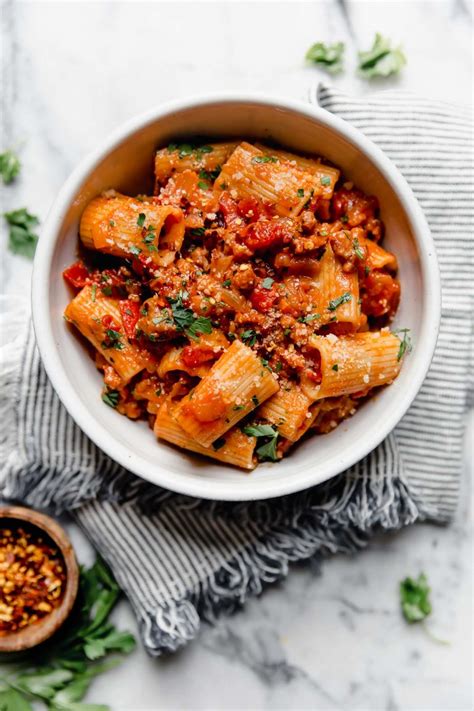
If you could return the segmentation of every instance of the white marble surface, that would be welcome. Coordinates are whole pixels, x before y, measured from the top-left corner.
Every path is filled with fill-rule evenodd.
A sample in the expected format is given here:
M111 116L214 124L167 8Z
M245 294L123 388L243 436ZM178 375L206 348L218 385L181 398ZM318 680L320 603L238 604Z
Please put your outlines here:
M468 0L343 2L335 0L306 2L77 2L2 2L2 146L19 145L24 167L20 181L2 193L2 210L24 206L44 217L60 185L78 160L120 122L160 101L192 94L231 89L256 90L304 98L309 86L326 76L301 61L312 41L342 39L348 43L348 71L335 83L356 94L398 85L428 96L466 103L472 100L472 6ZM321 575L309 565L294 570L287 581L249 603L242 613L202 632L200 638L172 659L151 660L139 649L119 668L96 680L89 700L107 702L113 710L196 709L337 709L379 711L434 709L444 711L472 709L472 539L470 473L471 452L466 447L466 469L461 505L451 527L421 526L375 540L370 549L351 559L340 557L326 562ZM377 30L404 44L409 63L400 78L370 86L354 77L354 49L367 47ZM434 611L430 624L433 632L451 643L446 646L436 644L419 628L408 627L399 616L397 581L423 569L432 583ZM0 266L1 290L21 294L28 293L31 264L7 253ZM133 618L125 601L116 612L119 623L133 627ZM72 529L82 559L92 554L82 534Z

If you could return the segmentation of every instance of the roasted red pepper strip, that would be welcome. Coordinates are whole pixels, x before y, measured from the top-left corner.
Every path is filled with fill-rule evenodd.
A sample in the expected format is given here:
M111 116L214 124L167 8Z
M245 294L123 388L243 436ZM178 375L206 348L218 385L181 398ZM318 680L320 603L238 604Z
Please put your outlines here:
M119 305L123 325L127 338L131 339L135 337L135 331L137 322L140 316L140 306L139 302L130 300L120 300Z
M65 269L63 273L63 277L72 287L80 289L84 287L89 276L89 272L85 266L81 261L77 261L66 269Z

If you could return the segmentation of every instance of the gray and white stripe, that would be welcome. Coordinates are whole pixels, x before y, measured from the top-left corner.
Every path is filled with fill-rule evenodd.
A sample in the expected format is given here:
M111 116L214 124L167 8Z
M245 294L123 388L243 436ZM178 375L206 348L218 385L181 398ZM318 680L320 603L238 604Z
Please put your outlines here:
M363 547L375 531L396 529L422 519L444 522L452 517L458 498L465 402L471 337L473 267L469 116L463 109L391 92L357 101L324 86L309 98L350 121L383 147L405 174L425 210L438 247L443 283L443 312L440 338L432 367L419 396L399 426L374 452L343 474L316 488L277 500L233 504L203 501L176 495L137 479L106 457L75 426L55 394L42 368L29 322L16 303L1 301L3 330L17 334L2 349L1 381L0 495L54 511L71 510L99 552L107 560L135 609L146 648L154 655L179 649L197 634L201 620L212 622L220 613L229 613L287 573L292 562L312 557L318 560L335 552L353 553ZM452 200L443 199L447 190L455 193Z

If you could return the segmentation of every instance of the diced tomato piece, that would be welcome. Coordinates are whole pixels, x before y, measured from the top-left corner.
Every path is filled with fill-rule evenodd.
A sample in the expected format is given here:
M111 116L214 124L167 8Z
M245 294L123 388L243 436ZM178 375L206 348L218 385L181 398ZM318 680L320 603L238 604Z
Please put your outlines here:
M374 196L368 196L358 189L349 190L342 188L334 193L332 201L332 211L335 219L346 216L349 226L354 227L370 219L375 217L378 209L378 199Z
M261 282L255 288L251 294L250 299L253 307L257 310L263 313L270 309L278 297L278 294L273 285L270 289L263 287Z
M244 241L247 247L253 251L264 250L274 246L290 242L291 240L291 233L286 225L276 220L262 220L250 224L246 229L244 236Z
M362 292L362 310L365 314L377 317L394 314L398 306L400 295L400 286L398 280L386 273L381 271L372 270L362 282L363 287Z
M119 306L121 314L123 326L127 337L130 339L135 337L135 330L137 322L140 316L140 306L139 302L128 299L126 300L119 301Z
M208 346L196 346L190 345L184 347L182 352L181 357L185 365L190 368L195 368L203 363L214 360L220 355L214 351L214 349Z
M229 226L235 225L237 220L241 223L241 218L239 214L238 205L236 201L230 196L230 194L224 191L220 196L219 201L219 206L221 211L225 218L226 226L231 227Z
M118 330L120 327L119 325L114 319L111 315L104 315L101 320L104 327L106 329Z
M252 221L256 221L260 216L266 214L265 209L263 205L260 201L253 197L242 198L238 203L238 212L241 217L249 219Z
M72 286L79 289L84 287L89 276L89 272L83 263L83 262L79 260L66 269L63 273L64 279Z

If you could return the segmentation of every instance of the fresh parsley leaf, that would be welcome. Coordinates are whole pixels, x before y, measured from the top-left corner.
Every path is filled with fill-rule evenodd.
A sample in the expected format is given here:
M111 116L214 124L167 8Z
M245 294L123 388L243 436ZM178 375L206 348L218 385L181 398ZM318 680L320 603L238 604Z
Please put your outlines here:
M223 287L227 288L231 286L231 281L232 280L228 279L224 281L223 280L222 285Z
M358 238L354 238L353 243L354 251L356 255L360 260L364 259L364 253L361 248Z
M4 217L9 225L9 239L8 248L14 253L23 255L31 259L34 255L38 239L38 235L31 230L40 223L36 216L29 213L26 208L21 208L10 212L4 213Z
M137 220L137 226L142 227L143 227L146 219L146 217L145 213L141 212L142 213L139 213Z
M190 144L182 144L178 146L179 154L179 158L183 158L192 154L194 150L194 147Z
M200 181L198 181L198 188L202 190L208 190L210 189L210 185L206 182Z
M395 332L400 340L400 345L399 350L397 356L397 361L400 361L404 355L410 353L412 350L412 343L411 338L409 334L411 329L401 329ZM402 340L399 335L397 335L401 333L403 334Z
M432 609L429 598L430 588L428 585L426 574L421 573L416 580L409 577L405 578L400 584L400 601L403 614L406 620L410 623L418 622L424 619L431 613Z
M278 433L272 425L247 425L243 427L242 431L249 436L260 437L274 437L278 436Z
M188 337L194 340L198 340L198 333L210 334L212 331L212 323L210 319L202 316L196 317L193 311L184 305L183 300L187 298L187 292L181 290L177 297L168 299L171 306L172 315L175 326L180 331L184 331Z
M323 176L320 178L320 182L322 186L329 186L331 183L331 178L328 176Z
M321 42L317 42L310 47L306 54L306 60L319 66L332 74L336 74L341 72L343 68L343 58L345 47L344 43L340 42L331 45Z
M304 197L305 192L303 188L299 188L297 191L297 196L301 198Z
M116 665L118 660L99 663L91 661L112 651L128 653L135 645L134 638L129 633L119 631L109 622L108 618L121 592L111 574L101 561L97 561L90 569L81 568L78 597L71 615L52 640L44 643L40 649L29 650L12 673L0 681L0 709L8 711L31 711L30 699L42 703L52 711L108 711L108 707L100 704L81 703L93 678L97 675Z
M246 425L242 430L246 435L265 439L264 443L258 446L256 450L256 453L260 461L278 461L277 450L278 431L272 425Z
M333 371L337 372L339 368L337 363L333 365L332 368Z
M213 183L219 175L222 169L219 164L214 170L210 171L205 170L201 170L198 175L199 178L207 182Z
M96 302L96 298L97 284L94 282L91 287L91 298L92 302Z
M297 320L302 323L309 323L320 318L320 314L318 313L314 313L312 314L308 314L304 316L299 317Z
M252 329L247 329L240 335L240 339L250 347L251 347L256 344L257 335L256 331Z
M328 310L330 311L334 311L340 306L345 303L349 302L352 298L352 296L349 291L344 293L344 294L330 301L328 306Z
M358 53L358 70L360 75L366 79L370 79L374 77L386 77L399 72L402 67L406 64L406 58L401 48L402 47L392 48L390 40L377 33L375 36L373 44L370 50Z
M263 155L261 156L256 156L252 159L252 163L270 163L268 162L274 163L278 162L278 159L274 156Z
M197 228L193 228L189 231L191 235L201 237L199 236L204 236L206 231L204 227L201 227Z
M106 392L102 393L102 401L109 406L115 409L119 403L120 397L118 390L112 390L107 388Z
M130 248L130 253L136 256L137 256L143 251L138 246L134 245L133 244Z
M264 278L261 284L262 287L266 289L271 289L272 285L273 285L274 281L271 277L268 277Z
M112 348L118 350L123 350L124 345L122 341L122 334L114 329L106 329L105 333L106 337L102 342L101 345L104 349L108 349Z
M111 286L109 285L105 285L101 287L101 291L103 295L108 296L112 296L113 291Z
M19 159L13 151L8 150L0 155L0 172L4 184L6 185L10 184L19 173L21 168L21 164Z

